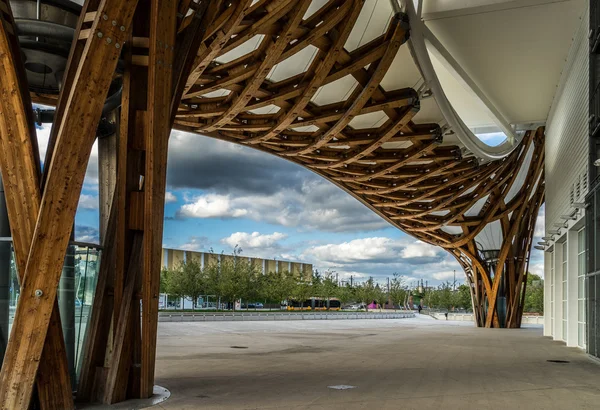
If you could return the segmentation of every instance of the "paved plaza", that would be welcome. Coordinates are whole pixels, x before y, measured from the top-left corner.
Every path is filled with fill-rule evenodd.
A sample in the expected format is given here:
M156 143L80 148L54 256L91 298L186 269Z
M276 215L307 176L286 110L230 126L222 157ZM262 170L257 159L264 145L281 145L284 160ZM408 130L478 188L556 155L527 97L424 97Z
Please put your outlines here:
M165 409L394 409L598 409L600 405L600 366L581 351L543 337L541 327L531 327L518 330L500 329L478 329L465 322L444 322L422 316L415 319L275 322L159 323L156 383L169 389L172 397L157 407ZM568 361L556 364L547 360Z

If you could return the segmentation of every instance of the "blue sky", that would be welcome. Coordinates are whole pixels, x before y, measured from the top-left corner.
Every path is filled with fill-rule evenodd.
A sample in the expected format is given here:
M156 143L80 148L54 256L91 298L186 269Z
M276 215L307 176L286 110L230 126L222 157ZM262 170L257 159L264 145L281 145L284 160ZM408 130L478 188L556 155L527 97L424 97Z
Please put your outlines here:
M452 279L454 269L459 283L464 280L462 270L452 257L441 249L419 242L392 226L346 193L312 172L282 159L245 147L191 134L173 131L170 141L163 243L165 247L231 253L236 244L243 249L243 255L311 263L321 271L333 271L341 278L353 277L360 281L372 276L382 283L395 272L404 275L410 284L422 279L433 285ZM76 217L76 240L98 243L98 184L97 151L94 146ZM539 273L543 268L543 253L534 249L531 270ZM49 131L47 125L37 131L43 156ZM488 135L486 143L502 137ZM543 226L535 235L542 236ZM543 223L543 212L538 220Z

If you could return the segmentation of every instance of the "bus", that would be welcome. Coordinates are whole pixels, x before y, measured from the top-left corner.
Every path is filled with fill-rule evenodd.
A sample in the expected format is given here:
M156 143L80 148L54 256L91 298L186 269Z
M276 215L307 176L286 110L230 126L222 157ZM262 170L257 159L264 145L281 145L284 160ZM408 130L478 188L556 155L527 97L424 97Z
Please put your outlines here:
M324 298L312 297L306 300L302 303L296 300L289 300L287 306L287 310L292 311L298 311L302 310L309 311L311 310L316 311L337 311L341 310L341 303L338 299L334 298L329 299L329 310L327 307L328 301Z

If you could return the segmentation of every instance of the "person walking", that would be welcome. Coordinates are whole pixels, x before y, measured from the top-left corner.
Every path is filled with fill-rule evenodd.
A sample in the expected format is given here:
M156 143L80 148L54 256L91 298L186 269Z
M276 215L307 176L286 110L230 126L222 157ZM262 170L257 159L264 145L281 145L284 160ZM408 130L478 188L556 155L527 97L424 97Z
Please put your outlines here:
M420 303L418 306L418 313L421 314L422 307Z

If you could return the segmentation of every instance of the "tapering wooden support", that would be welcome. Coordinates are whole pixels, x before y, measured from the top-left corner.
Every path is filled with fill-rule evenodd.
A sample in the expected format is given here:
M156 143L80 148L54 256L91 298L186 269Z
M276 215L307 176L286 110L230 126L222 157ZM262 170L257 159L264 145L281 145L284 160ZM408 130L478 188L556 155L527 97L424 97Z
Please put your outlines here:
M17 308L13 327L0 377L0 407L8 409L26 409L29 404L56 296L57 287L91 148L95 139L96 129L120 51L136 5L137 0L107 0L101 3L91 27L92 35L87 40L71 85L65 85L63 92L68 94L68 98L61 97L65 119L60 123L52 160L48 167L46 187L44 191L21 287L21 295Z
M171 107L174 52L176 29L177 0L151 0L150 19L150 42L148 76L148 103L146 137L146 163L144 181L144 257L142 281L142 335L140 397L150 397L153 391L158 318L158 298L160 282L160 269L163 232L164 204L166 186L167 154L171 123Z
M134 234L131 255L126 284L124 288L122 303L120 304L119 315L115 328L114 346L113 350L111 364L108 373L104 395L104 403L115 403L126 399L129 384L128 380L132 365L132 352L135 345L133 335L136 320L139 327L139 308L136 309L135 304L139 306L139 302L134 298L141 270L142 258L141 259L143 240L143 235L141 231Z
M543 170L544 166L544 129L539 127L538 131L529 131L524 138L522 150L515 154L512 176L508 180L503 192L496 191L495 206L500 214L499 218L503 239L496 260L488 263L478 251L473 234L471 239L463 245L456 247L453 254L466 270L473 283L472 293L476 322L479 327L505 327L510 328L519 327L523 308L526 278L532 240L538 211L544 200L545 187ZM510 211L501 194L505 196L516 179L531 144L533 147L531 159L525 172L523 184L511 202ZM498 309L498 297L506 298L506 311L501 314ZM468 235L476 229L465 228ZM476 225L475 228L480 230L484 226Z
M26 82L26 77L14 24L9 3L4 3L5 7L0 13L0 148L0 167L3 179L14 247L17 270L21 283L25 272L28 254L31 244L41 201L40 182L40 162L28 88ZM44 409L74 409L66 354L57 302L53 302L50 322L41 357L36 383L40 407ZM28 400L23 405L30 404Z
M109 218L104 236L102 257L96 287L93 305L90 320L87 327L80 363L81 370L77 392L77 400L83 402L92 401L104 395L104 383L101 372L104 367L106 349L109 338L113 306L113 296L111 291L114 284L114 274L116 262L116 250L114 246L116 233L117 215L116 196L114 194Z

